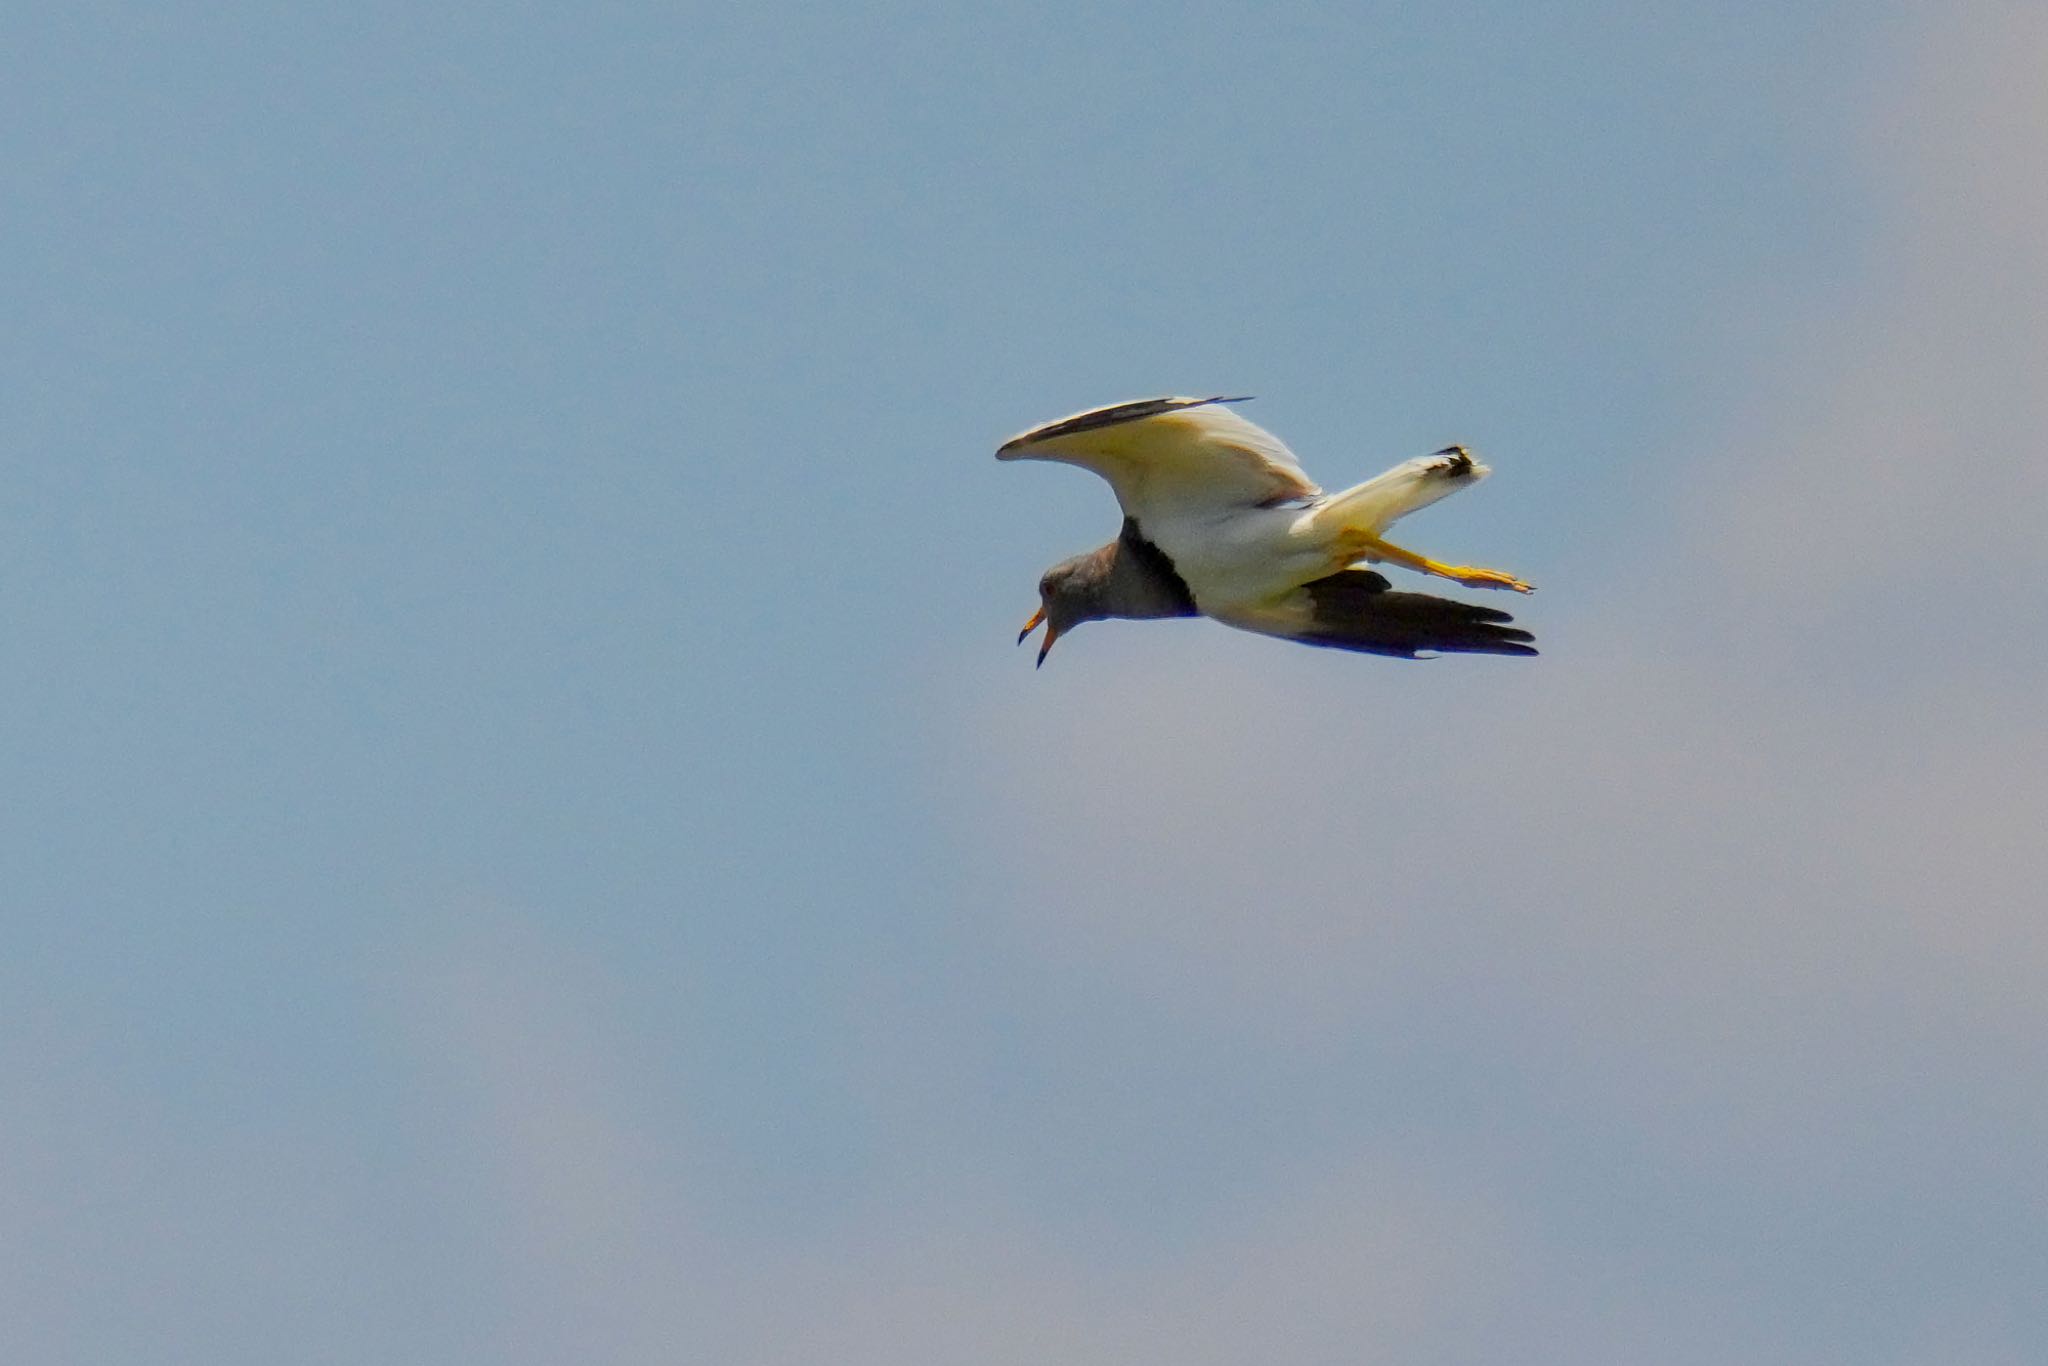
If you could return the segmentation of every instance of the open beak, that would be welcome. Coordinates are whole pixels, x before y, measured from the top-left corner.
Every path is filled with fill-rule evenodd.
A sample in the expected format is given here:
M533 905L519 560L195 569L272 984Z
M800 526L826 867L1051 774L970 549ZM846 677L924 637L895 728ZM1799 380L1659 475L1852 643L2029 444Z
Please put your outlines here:
M1059 633L1057 627L1048 621L1042 604L1032 615L1019 633L1017 643L1022 644L1026 637L1041 624L1046 625L1046 632L1039 649L1035 667L1042 667L1044 661Z

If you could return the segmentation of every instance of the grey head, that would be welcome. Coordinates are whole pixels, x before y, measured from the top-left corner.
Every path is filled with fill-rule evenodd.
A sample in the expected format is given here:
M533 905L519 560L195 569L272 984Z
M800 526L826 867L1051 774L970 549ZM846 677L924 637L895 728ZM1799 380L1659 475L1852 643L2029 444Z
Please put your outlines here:
M1093 551L1067 559L1044 572L1039 583L1040 606L1019 633L1018 644L1042 623L1047 628L1036 659L1041 667L1054 642L1074 626L1087 621L1115 618L1146 619L1200 615L1192 595L1167 556L1142 536L1134 520L1127 518L1119 538Z

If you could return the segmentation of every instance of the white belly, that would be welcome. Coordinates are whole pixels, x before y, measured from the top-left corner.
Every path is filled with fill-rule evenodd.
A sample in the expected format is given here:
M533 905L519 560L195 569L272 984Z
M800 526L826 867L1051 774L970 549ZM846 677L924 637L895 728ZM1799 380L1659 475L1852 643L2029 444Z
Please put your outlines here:
M1299 505L1271 508L1243 508L1204 517L1166 517L1140 523L1140 532L1170 558L1192 594L1199 609L1209 615L1226 616L1266 606L1305 582L1332 573L1326 537L1314 535L1308 511Z

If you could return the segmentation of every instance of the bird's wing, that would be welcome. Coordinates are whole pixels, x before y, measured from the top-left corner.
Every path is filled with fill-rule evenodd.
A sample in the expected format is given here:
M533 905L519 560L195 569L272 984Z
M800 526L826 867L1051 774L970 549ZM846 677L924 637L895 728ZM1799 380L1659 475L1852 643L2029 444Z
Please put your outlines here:
M1268 432L1224 406L1238 399L1173 397L1137 401L1091 410L1028 431L1006 442L997 452L998 459L1037 459L1073 464L1096 472L1110 483L1126 514L1144 522L1163 514L1180 516L1317 497L1321 492L1285 445Z
M1361 652L1414 658L1421 652L1535 655L1530 633L1511 626L1512 616L1499 610L1419 593L1393 591L1386 577L1369 570L1349 569L1305 584L1282 597L1257 606L1213 614L1230 626L1310 644Z

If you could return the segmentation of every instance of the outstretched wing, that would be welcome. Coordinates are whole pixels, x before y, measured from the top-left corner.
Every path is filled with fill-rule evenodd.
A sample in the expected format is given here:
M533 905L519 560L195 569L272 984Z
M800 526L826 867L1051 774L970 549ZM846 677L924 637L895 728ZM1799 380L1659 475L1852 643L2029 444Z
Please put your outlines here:
M1321 494L1282 441L1223 405L1243 399L1168 397L1124 403L1081 413L1025 432L1000 446L996 458L1046 460L1072 464L1094 471L1110 483L1126 514L1144 523L1163 514L1180 515L1272 504Z

